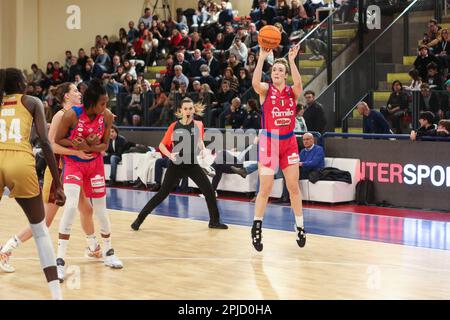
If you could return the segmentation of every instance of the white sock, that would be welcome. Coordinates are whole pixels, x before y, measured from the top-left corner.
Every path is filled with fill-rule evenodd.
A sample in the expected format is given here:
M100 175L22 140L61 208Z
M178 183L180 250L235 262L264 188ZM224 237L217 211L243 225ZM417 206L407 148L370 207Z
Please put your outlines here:
M303 215L299 216L295 215L295 219L297 228L304 228L304 226Z
M256 217L255 215L254 220L255 221L263 221L263 218L265 217Z
M57 258L60 258L65 259L68 245L69 241L70 240L58 239L58 243Z
M86 236L86 239L89 249L94 252L97 247L97 242L95 234L91 235Z
M11 238L10 238L2 248L1 251L3 253L8 253L15 249L19 247L19 245L23 242L15 235Z
M104 252L107 252L112 248L111 243L111 237L107 237L109 238L103 238L104 250Z
M55 300L61 300L63 299L62 296L60 284L59 280L55 280L50 282L49 281L48 285L52 295L52 299Z

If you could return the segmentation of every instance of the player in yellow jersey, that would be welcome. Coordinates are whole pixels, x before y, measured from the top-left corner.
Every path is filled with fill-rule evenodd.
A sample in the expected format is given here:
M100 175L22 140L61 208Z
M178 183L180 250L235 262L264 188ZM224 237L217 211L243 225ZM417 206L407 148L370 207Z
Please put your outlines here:
M62 160L59 155L69 155L76 156L84 160L92 159L92 156L80 150L70 149L54 144L54 139L60 122L65 112L73 107L81 105L81 94L73 83L63 83L57 87L54 93L55 97L62 107L54 116L51 123L48 135L54 151L57 162L59 162L59 173L61 176L62 166ZM86 257L96 259L102 258L102 251L100 246L97 242L94 231L93 214L92 206L87 198L85 197L84 192L81 192L78 207L81 214L80 217L83 230L85 233L88 246L86 250ZM56 184L48 167L45 172L43 190L42 189L47 226L49 228L59 208L55 203L55 198ZM5 255L3 261L0 261L0 269L6 272L15 272L14 268L9 262L8 258L14 249L18 248L21 243L26 241L32 237L31 229L27 227L11 238L0 248L0 252Z
M62 299L60 284L58 280L53 247L45 221L45 211L36 173L35 162L30 141L30 135L33 122L35 127L45 159L56 183L56 204L62 207L65 203L65 196L59 178L57 165L48 136L43 104L39 99L24 94L26 87L25 77L20 70L12 68L0 69L0 191L7 187L10 191L9 196L14 198L22 208L28 218L38 251L42 268L46 277L53 299ZM4 259L4 254L0 254L0 259Z

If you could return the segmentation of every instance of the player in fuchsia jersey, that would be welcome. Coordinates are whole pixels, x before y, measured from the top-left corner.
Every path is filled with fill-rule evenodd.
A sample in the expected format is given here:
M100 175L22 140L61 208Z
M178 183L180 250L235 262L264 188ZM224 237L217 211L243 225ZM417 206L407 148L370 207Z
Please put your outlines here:
M291 201L291 206L294 211L297 231L297 244L302 248L306 242L306 235L303 223L302 198L299 186L299 155L297 141L294 133L295 123L295 113L297 101L302 92L301 77L295 62L299 49L299 44L290 49L288 57L290 63L285 59L276 59L273 64L271 72L272 84L261 82L264 60L270 55L271 50L261 49L257 65L253 77L252 84L254 89L260 96L260 102L262 106L262 128L259 140L259 166L260 186L255 205L255 214L251 233L253 245L257 251L263 250L262 237L262 224L266 206L273 186L274 174L279 166L283 172ZM292 72L292 78L294 83L292 87L286 85L290 67Z
M84 160L74 156L64 156L63 183L67 200L63 216L60 220L57 260L58 279L63 282L64 278L65 258L72 225L78 204L82 187L86 197L91 199L93 205L94 213L98 219L104 244L104 251L103 255L105 265L112 268L122 268L124 264L114 255L114 250L111 246L111 230L110 221L106 209L106 190L103 158L102 153L108 149L110 133L114 116L106 107L108 99L105 89L99 80L92 80L83 96L84 106L74 107L63 115L54 143L66 147L71 147L92 155L92 159Z

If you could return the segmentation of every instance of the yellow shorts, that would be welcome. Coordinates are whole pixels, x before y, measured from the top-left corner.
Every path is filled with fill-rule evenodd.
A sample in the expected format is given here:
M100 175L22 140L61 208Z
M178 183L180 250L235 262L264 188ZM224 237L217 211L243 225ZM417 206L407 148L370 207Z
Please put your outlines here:
M40 191L35 166L35 158L31 153L20 151L1 150L0 155L0 189L2 193L5 186L11 191L9 197L14 198L33 198L39 195Z

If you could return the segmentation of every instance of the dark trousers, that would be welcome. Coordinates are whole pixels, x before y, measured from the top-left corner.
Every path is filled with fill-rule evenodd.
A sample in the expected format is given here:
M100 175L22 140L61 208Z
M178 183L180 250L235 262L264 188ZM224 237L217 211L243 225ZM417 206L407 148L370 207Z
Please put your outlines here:
M166 158L161 158L156 160L155 165L155 182L161 185L162 181L163 169L168 167L170 163L170 162L169 158L165 157ZM184 190L188 188L188 180L185 176L181 182L181 189Z
M201 167L197 164L185 164L177 165L170 163L167 170L162 184L160 189L155 196L151 198L138 215L138 218L143 221L146 217L149 214L166 198L174 187L179 183L181 178L191 178L196 183L200 190L205 196L210 217L210 223L220 223L220 216L215 195L210 182Z
M223 173L232 174L236 174L231 170L231 166L239 167L243 167L243 165L238 163L238 159L234 156L230 154L226 151L218 151L217 154L216 159L220 160L221 164L215 163L213 163L212 167L213 167L215 171L215 175L212 180L212 187L215 192L217 189L218 184L219 184Z
M104 157L104 162L105 164L109 164L111 165L110 168L111 168L110 173L110 181L114 182L116 181L117 169L119 162L120 164L121 158L122 157L115 155L109 155L111 156Z

